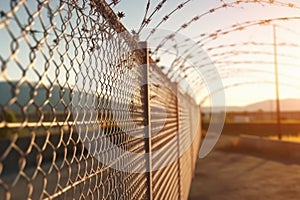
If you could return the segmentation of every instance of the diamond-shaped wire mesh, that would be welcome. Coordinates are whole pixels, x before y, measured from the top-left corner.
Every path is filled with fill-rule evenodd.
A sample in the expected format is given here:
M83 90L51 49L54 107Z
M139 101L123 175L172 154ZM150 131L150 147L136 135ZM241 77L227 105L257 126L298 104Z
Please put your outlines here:
M129 169L148 169L146 158L120 156L111 146L115 145L125 151L146 154L149 141L154 151L172 138L177 137L178 144L171 144L171 149L159 158L151 158L158 162L151 165L157 165L172 156L176 156L182 138L189 139L190 125L196 131L198 124L189 124L188 114L199 115L198 108L187 96L181 98L195 109L185 108L185 112L179 111L177 98L167 90L151 86L149 95L157 97L149 101L151 116L158 121L151 121L151 130L162 128L160 132L149 140L135 136L145 134L146 124L145 109L148 98L143 88L145 73L139 66L144 64L143 56L136 50L137 44L127 32L120 34L124 29L107 5L103 0L65 1L37 1L10 0L0 2L0 36L1 40L0 59L0 199L45 199L49 198L70 199L145 199L152 198L151 192L153 187L153 198L161 198L170 199L187 198L189 188L181 183L182 176L189 183L200 140L198 135L191 148L179 159L165 168L152 173L131 173ZM159 106L166 105L167 119L164 125L160 124L160 111ZM175 133L179 125L188 126L182 137ZM169 83L170 87L176 87L162 74L157 74L164 84ZM125 164L122 171L116 169L116 165ZM104 165L107 160L111 165Z

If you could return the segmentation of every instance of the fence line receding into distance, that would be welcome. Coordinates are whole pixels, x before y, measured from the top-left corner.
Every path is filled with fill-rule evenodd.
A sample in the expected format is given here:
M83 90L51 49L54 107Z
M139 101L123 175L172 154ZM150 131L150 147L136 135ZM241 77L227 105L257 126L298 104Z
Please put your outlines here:
M177 84L171 82L151 60L147 52L127 31L104 0L63 1L20 1L13 0L1 2L0 15L0 67L0 199L183 199L187 199L200 142L199 124L191 120L199 117L200 111L193 99L178 90ZM117 156L115 146L127 152L136 153L136 157L127 155ZM152 153L166 146L166 151L160 154ZM141 169L142 173L132 173L136 168ZM110 166L100 162L110 160ZM180 147L188 147L182 154ZM116 169L122 164L122 170ZM146 84L153 82L159 84Z

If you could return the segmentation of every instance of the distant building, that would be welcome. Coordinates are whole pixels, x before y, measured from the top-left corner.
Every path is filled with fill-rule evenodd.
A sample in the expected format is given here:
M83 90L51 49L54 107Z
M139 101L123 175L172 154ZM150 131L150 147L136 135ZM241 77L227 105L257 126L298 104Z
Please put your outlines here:
M233 116L232 122L239 122L237 123L241 122L239 123L246 122L251 122L251 117L250 116L246 116L236 115L238 116Z

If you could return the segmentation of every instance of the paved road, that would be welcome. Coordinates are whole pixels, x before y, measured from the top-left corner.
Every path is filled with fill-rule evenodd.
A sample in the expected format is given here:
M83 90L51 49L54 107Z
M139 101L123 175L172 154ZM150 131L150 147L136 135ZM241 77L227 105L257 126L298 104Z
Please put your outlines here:
M198 160L195 175L190 194L190 200L263 200L268 199L281 200L296 200L300 199L300 164L295 161L295 162L281 158L270 158L258 155L228 151L214 150L206 159Z

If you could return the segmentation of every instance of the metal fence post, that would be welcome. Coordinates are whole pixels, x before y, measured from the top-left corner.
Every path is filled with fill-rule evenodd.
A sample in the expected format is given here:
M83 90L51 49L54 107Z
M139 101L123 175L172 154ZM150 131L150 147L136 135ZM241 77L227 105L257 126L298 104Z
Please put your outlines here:
M151 123L150 102L150 96L149 71L150 65L149 58L150 60L149 53L148 42L139 42L140 46L142 50L142 54L143 58L142 60L143 68L142 66L144 82L146 83L143 87L144 97L143 97L145 101L144 103L145 129L145 150L147 155L145 159L146 159L147 178L148 188L148 196L149 200L153 200L152 189L152 165L151 148L152 150L151 143Z
M178 199L181 199L181 173L180 158L181 160L180 151L180 122L180 118L179 95L180 95L179 93L178 84L176 84L175 86L177 101L176 99L177 116L177 148L177 153L178 161L177 159L178 181Z
M194 153L193 149L194 151L193 144L193 124L192 119L193 121L192 117L193 119L192 111L193 113L192 104L192 100L189 96L188 98L189 104L188 108L189 106L189 116L190 120L189 118L190 132L190 141L191 147L190 145L191 161L191 174L193 178L194 166L194 158L193 153Z

